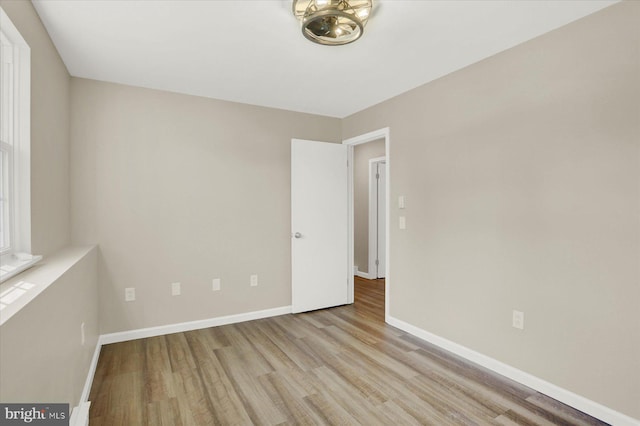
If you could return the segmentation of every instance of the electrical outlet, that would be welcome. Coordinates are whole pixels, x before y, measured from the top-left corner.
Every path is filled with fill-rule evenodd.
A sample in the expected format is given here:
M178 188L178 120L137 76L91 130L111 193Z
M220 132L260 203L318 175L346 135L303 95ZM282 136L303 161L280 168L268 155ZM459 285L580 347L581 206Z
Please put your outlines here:
M399 229L403 230L406 229L406 218L404 216L400 216L399 219Z
M181 294L181 283L177 282L171 284L171 292L172 296L176 296Z
M135 288L125 288L125 301L136 301Z
M258 284L258 275L251 275L250 278L250 285L253 286L257 286Z
M218 278L212 280L212 291L219 291L221 288L221 280Z
M85 324L86 323L82 322L80 327L81 337L81 345L84 346L85 344Z
M524 329L524 313L520 311L514 310L513 311L512 322L512 326L515 328L522 330Z

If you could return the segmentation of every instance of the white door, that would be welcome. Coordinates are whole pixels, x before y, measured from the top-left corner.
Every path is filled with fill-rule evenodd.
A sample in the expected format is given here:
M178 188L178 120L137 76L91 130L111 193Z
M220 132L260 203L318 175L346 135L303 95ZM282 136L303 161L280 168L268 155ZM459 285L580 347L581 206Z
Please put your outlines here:
M377 267L377 278L385 278L386 274L385 269L386 271L386 162L378 162L378 168L377 191L377 258L378 262Z
M330 307L348 303L348 186L347 145L299 140L294 139L291 146L292 166L292 309L294 313Z

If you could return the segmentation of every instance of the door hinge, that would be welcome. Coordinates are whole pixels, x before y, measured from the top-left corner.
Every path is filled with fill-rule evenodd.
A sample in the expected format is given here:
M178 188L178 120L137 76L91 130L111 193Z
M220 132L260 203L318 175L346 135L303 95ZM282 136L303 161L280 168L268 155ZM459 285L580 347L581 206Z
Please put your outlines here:
M376 260L375 263L376 266L380 265L379 264L379 260Z
M376 174L376 179L379 179L380 178L380 174L378 174L380 173Z

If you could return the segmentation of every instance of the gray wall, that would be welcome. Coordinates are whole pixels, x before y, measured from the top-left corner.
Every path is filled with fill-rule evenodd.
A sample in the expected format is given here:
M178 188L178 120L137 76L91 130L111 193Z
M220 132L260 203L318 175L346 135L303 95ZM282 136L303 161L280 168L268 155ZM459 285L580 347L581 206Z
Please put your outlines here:
M342 136L347 138L389 125L391 133L391 224L398 224L397 196L406 195L407 231L391 228L390 315L484 354L636 418L640 418L640 221L640 107L639 2L623 2L345 119ZM522 332L511 327L512 309L525 311L525 328Z
M73 408L79 400L97 340L98 321L97 312L97 257L94 251L61 277L0 327L0 400L4 402L69 402ZM44 255L44 259L36 268L8 281L7 285L35 276L42 277L58 267L60 250L70 243L69 136L70 127L69 104L70 77L31 3L25 0L13 1L0 0L0 4L31 48L31 178L32 252ZM85 322L86 346L80 347L80 325ZM38 285L48 280L37 280L31 283Z
M291 305L290 198L290 146L292 138L339 142L341 132L340 120L165 92L72 78L72 208L73 240L78 243L100 243L99 269L101 333L107 333L223 316ZM124 302L125 287L136 287L137 301ZM171 282L182 283L182 296L171 296ZM222 278L222 290L212 292L212 278ZM249 276L258 273L260 285L250 288Z
M354 262L360 271L368 273L369 229L369 161L371 158L385 157L385 146L384 139L363 144L354 147L354 256Z

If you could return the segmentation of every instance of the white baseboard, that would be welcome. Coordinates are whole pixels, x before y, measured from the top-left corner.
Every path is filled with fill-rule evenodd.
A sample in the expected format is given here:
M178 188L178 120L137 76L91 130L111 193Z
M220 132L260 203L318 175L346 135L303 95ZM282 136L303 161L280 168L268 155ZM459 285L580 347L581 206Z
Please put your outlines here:
M89 414L90 402L86 402L82 403L78 406L73 408L69 421L69 426L89 426Z
M100 335L100 342L101 345L163 335L194 330L235 323L288 314L292 312L291 306L284 306L270 309L239 314L187 322L126 331Z
M358 267L354 267L354 275L355 275L362 278L371 280L376 279L367 273L358 270Z
M101 339L102 335L98 339L91 362L81 397L78 406L74 408L74 410L79 409L85 405L89 400L89 396L91 389L96 370L99 357L102 345ZM88 404L87 406L87 412L88 410Z
M513 367L461 345L436 335L391 316L387 316L386 322L391 325L428 342L515 381L601 420L616 426L640 426L640 421L567 390Z

